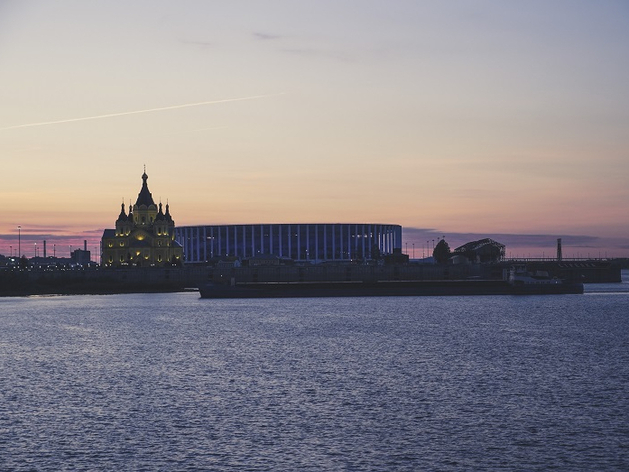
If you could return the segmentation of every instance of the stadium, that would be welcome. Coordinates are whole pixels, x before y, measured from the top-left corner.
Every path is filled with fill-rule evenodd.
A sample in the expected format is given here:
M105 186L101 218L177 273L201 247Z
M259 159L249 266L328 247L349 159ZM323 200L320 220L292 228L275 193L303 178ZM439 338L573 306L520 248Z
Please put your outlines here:
M185 262L190 263L203 263L222 258L252 259L257 257L272 256L282 259L291 259L297 262L319 263L326 262L349 262L355 260L371 260L393 254L395 248L398 252L402 246L402 229L401 225L357 223L336 223L332 224L275 224L184 226L175 228L175 238L183 247Z

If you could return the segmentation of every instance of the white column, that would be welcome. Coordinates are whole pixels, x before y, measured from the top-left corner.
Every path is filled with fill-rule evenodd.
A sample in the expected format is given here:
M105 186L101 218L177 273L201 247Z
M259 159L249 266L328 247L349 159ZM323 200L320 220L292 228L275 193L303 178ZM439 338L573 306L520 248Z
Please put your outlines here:
M218 229L218 256L221 257L223 253L222 242L222 227L220 226L216 229Z
M365 243L365 226L363 223L361 231L362 249L362 258L365 259L366 257L366 253L365 248L366 250Z
M255 255L255 234L254 225L252 225L250 226L251 234L251 257L254 257Z
M242 252L241 256L242 258L246 258L246 232L245 225L242 225Z
M386 227L383 225L381 228L381 237L380 235L381 241L381 250L383 254L386 254Z
M185 241L186 245L187 260L191 262L192 250L192 229L193 228L190 227L186 228L186 237Z
M353 257L353 251L351 233L351 226L349 223L347 226L347 245L348 259L352 259Z
M388 254L389 250L388 245L388 232L386 224L383 228L383 239L384 237L383 245L386 253Z
M207 227L205 226L203 226L203 245L202 243L203 251L203 262L207 261Z
M184 254L187 261L188 259L189 252L188 245L188 229L187 227L182 229L182 242L184 249Z
M210 253L210 257L213 258L214 257L215 247L215 235L214 226L213 226L211 227L210 228L210 234L211 242Z
M340 246L340 254L341 260L345 259L344 250L343 238L344 232L343 233L344 227L344 226L342 223L339 228L340 238L340 242L339 240Z
M339 228L339 245L340 245L339 249L340 257L342 260L346 259L345 253L346 249L346 240L344 232L344 225L340 223Z
M385 229L383 225L380 225L379 240L379 244L380 250L382 255L386 254L385 245L386 241L385 234Z

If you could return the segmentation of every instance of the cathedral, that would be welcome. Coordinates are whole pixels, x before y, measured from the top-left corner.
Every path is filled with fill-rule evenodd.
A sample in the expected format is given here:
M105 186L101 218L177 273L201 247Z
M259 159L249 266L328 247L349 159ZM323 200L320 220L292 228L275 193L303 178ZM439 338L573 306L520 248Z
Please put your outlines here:
M120 214L115 224L115 229L106 229L103 234L102 241L102 265L106 267L118 267L125 266L148 267L152 266L159 267L180 265L183 260L183 248L175 239L175 225L169 211L168 203L163 212L161 201L157 207L147 186L148 175L144 172L142 176L143 183L135 205L129 207L128 215L123 202Z

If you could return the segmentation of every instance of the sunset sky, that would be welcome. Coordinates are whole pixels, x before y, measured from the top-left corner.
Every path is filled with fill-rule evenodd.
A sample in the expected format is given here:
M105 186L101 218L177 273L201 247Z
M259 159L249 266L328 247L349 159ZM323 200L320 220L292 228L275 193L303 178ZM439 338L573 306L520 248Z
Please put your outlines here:
M35 244L46 240L62 257L85 240L94 252L104 229L113 227L122 203L136 200L145 164L154 200L168 201L176 224L364 222L402 224L408 248L445 235L451 246L490 236L507 245L507 254L529 256L553 255L556 238L563 237L565 256L629 256L629 4L626 0L430 1L138 1L0 0L0 156L3 176L0 191L0 254L17 253L17 225L21 226L22 253L32 258Z

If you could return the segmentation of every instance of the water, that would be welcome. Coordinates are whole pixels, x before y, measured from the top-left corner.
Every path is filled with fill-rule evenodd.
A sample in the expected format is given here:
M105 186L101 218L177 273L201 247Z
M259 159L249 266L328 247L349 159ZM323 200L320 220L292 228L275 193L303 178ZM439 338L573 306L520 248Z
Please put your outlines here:
M287 471L292 470L400 471L435 470L593 470L620 471L629 469L629 284L587 287L585 295L539 296L229 300L201 300L196 293L132 295L11 298L0 299L0 470L22 471L143 470Z

